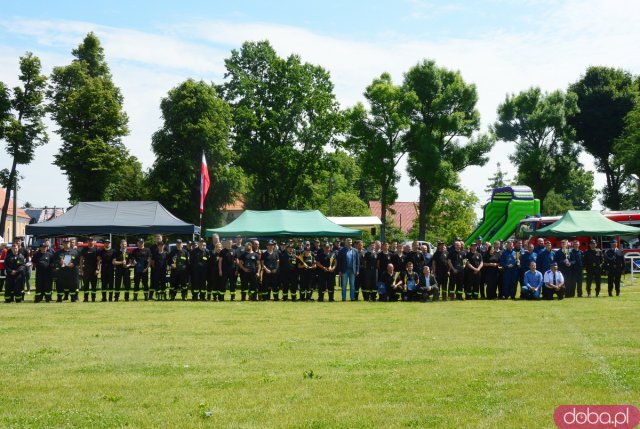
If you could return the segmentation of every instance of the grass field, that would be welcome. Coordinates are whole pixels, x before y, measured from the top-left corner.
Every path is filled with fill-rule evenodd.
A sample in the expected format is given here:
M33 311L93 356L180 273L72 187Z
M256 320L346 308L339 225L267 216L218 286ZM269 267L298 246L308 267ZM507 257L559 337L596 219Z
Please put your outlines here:
M548 302L496 301L421 303L168 302L13 304L0 306L0 363L3 373L0 384L0 428L260 428L281 427L304 428L438 427L447 428L552 428L554 408L560 404L640 404L640 281L635 286L623 288L622 296Z

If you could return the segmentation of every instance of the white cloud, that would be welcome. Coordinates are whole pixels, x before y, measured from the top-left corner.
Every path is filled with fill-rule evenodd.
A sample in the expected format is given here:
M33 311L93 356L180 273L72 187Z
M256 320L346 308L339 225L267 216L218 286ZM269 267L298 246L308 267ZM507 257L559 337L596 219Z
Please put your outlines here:
M563 3L549 2L549 10L535 29L528 32L499 30L478 35L472 39L460 38L425 40L395 34L382 40L375 34L371 40L355 40L343 35L320 34L301 27L251 22L240 23L195 20L181 23L154 33L82 22L17 19L0 22L6 32L32 38L34 44L30 48L50 66L68 63L71 51L88 31L95 31L101 39L116 82L122 89L132 132L124 141L147 168L154 159L150 151L150 135L160 127L159 101L169 89L188 77L220 82L224 69L223 61L232 48L239 48L245 40L269 40L280 55L300 54L303 60L321 65L330 71L339 101L344 107L362 100L362 92L372 79L384 71L390 72L397 83L401 83L404 71L424 58L434 58L439 65L460 70L466 81L477 85L484 130L494 120L497 106L507 95L537 85L548 91L561 88L578 79L589 65L601 64L623 68L635 73L640 73L640 59L634 53L640 40L640 28L635 22L640 13L640 2L578 1L571 0ZM483 198L483 190L498 161L513 176L507 156L512 150L511 144L499 143L491 154L491 160L487 167L471 167L461 174L462 184ZM0 80L10 81L16 77L18 48L9 47L0 51ZM29 184L23 192L31 202L46 203L53 193L42 193ZM417 199L417 190L409 186L408 179L402 170L400 200ZM38 160L33 166L40 171L50 171L49 161ZM56 141L41 150L45 159L53 154ZM584 155L581 159L590 168L594 168L590 157ZM596 186L601 189L605 178L597 174ZM64 180L54 181L57 189L64 185ZM0 168L7 164L0 159ZM26 173L31 175L31 165Z

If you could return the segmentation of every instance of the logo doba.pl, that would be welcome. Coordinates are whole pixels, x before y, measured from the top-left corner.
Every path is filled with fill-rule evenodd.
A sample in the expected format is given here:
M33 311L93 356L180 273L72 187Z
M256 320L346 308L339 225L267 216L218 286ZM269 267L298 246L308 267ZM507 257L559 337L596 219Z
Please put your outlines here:
M554 413L554 421L557 426L562 429L603 429L607 428L624 429L631 429L637 426L640 421L640 412L637 407L630 405L562 405L557 407Z

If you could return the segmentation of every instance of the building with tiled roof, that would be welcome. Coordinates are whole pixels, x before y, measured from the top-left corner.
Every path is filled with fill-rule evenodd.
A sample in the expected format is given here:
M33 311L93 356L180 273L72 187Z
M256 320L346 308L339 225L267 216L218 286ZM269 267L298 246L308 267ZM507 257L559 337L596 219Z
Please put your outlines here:
M412 228L415 220L418 215L418 202L395 202L394 204L388 207L387 214L387 218L391 218L396 226L400 228L403 234L407 234ZM381 218L381 201L369 201L369 207L372 213L372 215Z
M9 201L8 214L4 232L0 231L0 235L2 235L5 242L13 242L12 227L14 213L13 210L13 201L11 198ZM22 208L18 208L16 221L17 227L17 236L24 236L26 227L29 223L31 218ZM0 211L5 199L6 194L4 189L0 187Z

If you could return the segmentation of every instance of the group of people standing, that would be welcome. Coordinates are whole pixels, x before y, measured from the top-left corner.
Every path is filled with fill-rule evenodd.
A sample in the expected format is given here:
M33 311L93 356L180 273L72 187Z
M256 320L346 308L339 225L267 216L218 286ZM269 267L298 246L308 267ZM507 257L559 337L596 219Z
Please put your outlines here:
M547 299L583 296L582 279L586 268L586 295L591 296L593 283L596 297L601 293L601 273L608 272L609 295L620 295L620 277L624 270L624 256L615 242L603 253L592 240L588 251L582 253L577 242L562 241L560 250L553 250L550 243L539 239L537 245L530 243L524 250L521 240L483 244L481 237L467 248L459 238L448 247L440 240L433 255L427 245L414 241L412 245L374 241L365 250L363 241L349 239L330 242L291 240L279 244L270 239L262 251L258 240L244 241L242 237L222 241L216 234L208 244L205 239L184 243L180 239L170 248L161 235L156 235L154 244L147 248L141 237L132 248L124 239L115 250L107 239L98 247L92 237L82 248L73 240L64 240L61 250L52 251L49 240L44 240L32 257L17 239L4 258L6 277L5 302L23 301L24 283L30 265L36 270L36 301L77 301L82 290L84 301L97 301L100 283L101 301L137 301L140 295L143 300L192 300L196 301L253 300L314 301L335 301L335 288L340 288L342 300L389 301L418 301L488 299L516 299L519 284L521 299Z

